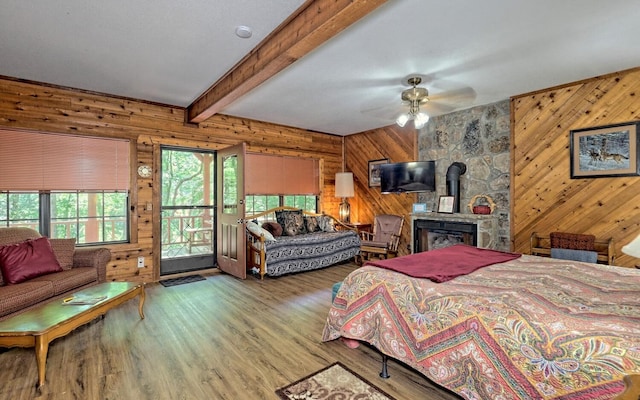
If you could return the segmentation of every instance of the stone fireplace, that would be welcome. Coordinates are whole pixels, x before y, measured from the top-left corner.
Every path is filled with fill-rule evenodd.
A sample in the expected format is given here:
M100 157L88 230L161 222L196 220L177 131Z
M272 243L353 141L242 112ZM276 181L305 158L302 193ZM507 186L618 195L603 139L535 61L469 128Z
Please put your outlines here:
M459 214L422 213L420 214L412 214L412 253L427 251L462 243L479 247L497 249L498 218L491 215Z
M433 212L420 218L441 217L445 214L436 213L439 195L451 195L448 189L449 182L448 169L453 163L460 162L466 164L466 172L460 176L460 186L459 191L460 209L453 216L463 215L473 217L467 206L474 196L481 194L489 195L497 205L496 209L490 216L497 219L498 225L495 235L491 234L491 246L485 246L482 238L478 238L480 247L489 247L499 250L509 251L511 247L510 226L510 168L511 164L510 147L510 117L511 103L507 100L432 117L423 129L418 131L418 160L435 160L437 169L436 192L419 192L418 203L427 203L427 209ZM485 220L480 220L483 225ZM473 219L467 222L473 223Z

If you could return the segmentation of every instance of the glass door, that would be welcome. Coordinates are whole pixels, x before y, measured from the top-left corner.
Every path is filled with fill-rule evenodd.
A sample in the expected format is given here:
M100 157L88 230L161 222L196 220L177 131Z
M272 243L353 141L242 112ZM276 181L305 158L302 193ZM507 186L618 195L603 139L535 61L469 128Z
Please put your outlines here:
M161 153L161 256L160 275L194 271L215 267L215 203L215 153L206 151L163 147Z

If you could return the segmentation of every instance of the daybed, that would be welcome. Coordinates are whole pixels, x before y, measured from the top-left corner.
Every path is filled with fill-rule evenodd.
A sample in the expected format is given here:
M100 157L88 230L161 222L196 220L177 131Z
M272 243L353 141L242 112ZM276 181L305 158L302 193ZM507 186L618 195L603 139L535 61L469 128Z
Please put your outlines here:
M402 361L438 384L467 399L611 399L624 390L623 376L640 373L640 271L635 269L518 254L494 262L493 253L510 254L463 245L456 246L385 260L369 262L353 272L343 281L327 317L322 339L326 341L342 337L370 343L385 355ZM455 278L448 273L455 268L468 269ZM467 253L475 255L476 260L467 257Z
M43 237L34 229L19 227L8 227L0 229L0 320L34 307L50 299L63 297L82 288L106 281L106 266L112 256L107 248L75 248L75 239L49 239Z
M330 215L309 213L292 207L279 207L247 217L247 269L260 275L261 279L266 275L274 277L290 273L306 271L322 268L356 257L360 248L360 241L356 229L342 223Z

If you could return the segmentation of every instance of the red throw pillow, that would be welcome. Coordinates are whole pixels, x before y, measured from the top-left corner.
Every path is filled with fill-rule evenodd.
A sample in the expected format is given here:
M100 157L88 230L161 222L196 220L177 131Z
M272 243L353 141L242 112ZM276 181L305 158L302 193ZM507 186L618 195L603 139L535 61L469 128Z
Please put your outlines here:
M55 256L48 238L43 237L19 243L2 246L0 248L0 268L5 282L9 284L15 284L43 275L55 272L60 272L62 269Z

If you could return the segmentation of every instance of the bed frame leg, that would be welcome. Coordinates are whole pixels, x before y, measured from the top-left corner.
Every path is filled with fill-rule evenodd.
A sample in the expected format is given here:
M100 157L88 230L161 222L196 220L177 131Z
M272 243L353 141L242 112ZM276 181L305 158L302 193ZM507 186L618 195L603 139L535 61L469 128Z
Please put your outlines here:
M379 375L380 375L381 378L386 379L390 378L390 376L388 373L388 356L384 354L382 356L382 369Z

